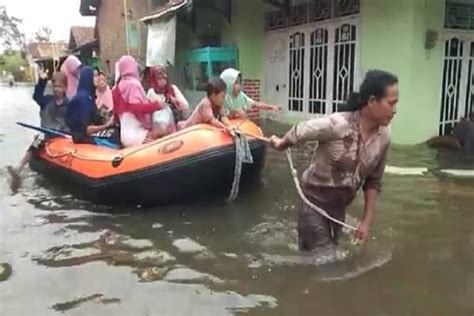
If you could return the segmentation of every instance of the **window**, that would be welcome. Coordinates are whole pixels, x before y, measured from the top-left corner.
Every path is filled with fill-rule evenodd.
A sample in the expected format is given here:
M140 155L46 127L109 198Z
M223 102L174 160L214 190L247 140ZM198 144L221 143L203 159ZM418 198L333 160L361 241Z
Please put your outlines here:
M451 29L455 29L474 30L474 2L462 0L446 0L445 21L445 27Z
M468 37L454 35L445 41L444 62L440 116L439 134L442 135L450 134L460 118L467 117L474 109L474 36Z
M288 111L316 114L328 114L340 111L340 105L344 104L349 94L354 89L356 76L357 46L357 25L352 21L335 23L328 23L299 31L292 32L289 38L288 101Z
M289 26L294 26L301 25L313 22L328 20L334 18L343 17L358 14L360 9L360 0L293 0L288 17L285 11L281 10L267 13L265 21L265 27L267 31L279 29Z

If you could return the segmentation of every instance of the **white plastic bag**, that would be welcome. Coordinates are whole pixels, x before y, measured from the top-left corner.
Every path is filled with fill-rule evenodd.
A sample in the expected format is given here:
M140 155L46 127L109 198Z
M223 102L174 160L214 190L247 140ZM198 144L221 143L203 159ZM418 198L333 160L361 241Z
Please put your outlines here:
M152 118L153 125L153 129L160 137L165 136L170 134L175 131L175 121L173 113L169 106L161 110L154 112Z

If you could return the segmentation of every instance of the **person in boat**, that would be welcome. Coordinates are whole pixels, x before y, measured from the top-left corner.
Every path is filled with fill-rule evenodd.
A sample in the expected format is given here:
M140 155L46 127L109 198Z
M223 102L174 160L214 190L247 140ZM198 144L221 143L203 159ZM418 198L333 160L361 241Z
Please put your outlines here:
M147 96L149 100L166 104L165 108L153 113L153 130L158 137L162 137L170 134L176 131L176 122L186 119L189 111L189 106L188 102L178 87L170 82L168 75L164 66L158 66L150 69L150 84L151 88L148 91Z
M121 142L124 147L131 147L136 146L153 141L160 137L152 129L152 114L158 110L162 109L165 105L159 102L149 102L140 81L138 65L133 57L127 55L121 57L118 62L119 80L112 92L114 104L114 114L116 121L120 122L120 136Z
M92 137L99 133L114 127L115 123L113 117L110 118L108 122L104 123L97 108L95 100L95 85L94 70L90 67L83 67L80 73L78 88L77 93L68 104L66 114L66 122L70 130L74 143L95 143ZM107 140L115 144L119 143L113 132L112 132L107 135L103 135L103 138L107 138Z
M240 71L232 68L228 68L223 71L220 76L223 79L227 86L227 91L225 99L225 108L230 111L229 116L231 118L241 118L248 117L254 119L259 118L260 110L277 111L281 111L281 107L260 102L256 102L245 94L242 90L242 75Z
M226 83L220 78L212 78L207 85L207 96L201 100L187 120L178 122L178 128L183 129L194 125L207 123L219 128L225 129L231 132L230 122L225 113L224 108L226 89Z
M396 76L385 71L373 70L367 73L358 93L351 94L346 105L345 112L335 113L325 117L317 118L297 124L282 138L271 136L271 147L281 151L293 146L310 141L318 141L313 160L301 178L303 193L312 203L328 212L331 216L341 221L345 220L346 209L354 199L358 190L362 187L364 191L365 203L363 218L356 233L358 239L364 240L368 238L374 212L375 202L382 186L382 179L390 143L389 128L388 126L396 113L396 108L399 98L398 80ZM333 223L305 204L299 211L298 222L299 249L306 251L337 242L341 231L341 226Z
M96 105L102 118L104 123L108 121L113 114L113 106L114 108L112 93L110 88L107 83L107 78L104 72L102 72L99 68L95 68L94 71L95 84L96 88L95 92L96 98Z
M67 77L61 72L57 72L53 74L52 79L53 95L47 95L44 94L48 79L48 70L40 69L38 82L35 87L34 90L33 98L40 108L40 123L41 127L62 132L70 132L65 122L67 105L69 101L66 96L67 84ZM43 139L42 135L37 135L25 154L18 167L14 168L10 166L7 168L12 178L11 187L14 192L18 189L21 184L20 176L23 169L31 160L34 152L41 147L43 143Z
M81 69L82 65L81 61L77 57L73 55L69 55L64 61L60 69L66 76L68 85L66 93L67 98L70 100L76 95L78 87L80 69Z

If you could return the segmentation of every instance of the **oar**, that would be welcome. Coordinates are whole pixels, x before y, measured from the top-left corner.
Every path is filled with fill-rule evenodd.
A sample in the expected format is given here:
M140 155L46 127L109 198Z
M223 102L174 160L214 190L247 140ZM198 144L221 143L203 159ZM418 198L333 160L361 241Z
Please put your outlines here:
M64 132L52 129L41 127L39 127L24 123L20 122L15 122L19 125L23 127L47 134L54 136L64 137L67 138L72 138L72 136L71 135Z
M19 125L23 127L41 132L47 134L54 136L67 138L72 140L72 136L68 133L67 133L53 129L46 128L42 127L39 127L24 123L20 122L15 122ZM110 148L115 149L119 148L119 145L113 143L103 137L91 137L95 144L105 147L109 147Z

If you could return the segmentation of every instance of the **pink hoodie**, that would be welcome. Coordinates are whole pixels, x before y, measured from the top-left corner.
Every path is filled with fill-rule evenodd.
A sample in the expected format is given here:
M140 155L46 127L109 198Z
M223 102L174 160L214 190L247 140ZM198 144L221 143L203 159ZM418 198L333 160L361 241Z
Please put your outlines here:
M60 70L66 75L67 79L67 86L66 97L70 100L76 95L78 86L78 68L82 65L80 60L74 55L69 55L64 61L62 65Z

